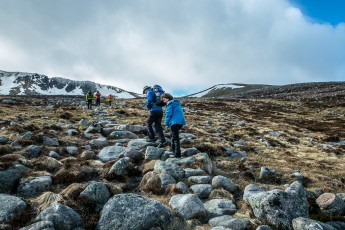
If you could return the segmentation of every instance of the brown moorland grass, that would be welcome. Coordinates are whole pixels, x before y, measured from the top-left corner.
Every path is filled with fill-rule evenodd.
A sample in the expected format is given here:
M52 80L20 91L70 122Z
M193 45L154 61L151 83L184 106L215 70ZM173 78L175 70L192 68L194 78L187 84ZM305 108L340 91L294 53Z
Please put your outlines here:
M208 153L213 162L213 175L226 175L240 187L239 192L233 196L240 210L239 215L250 216L245 205L240 200L244 187L251 183L255 183L267 189L278 188L286 188L286 184L293 182L295 178L292 174L298 170L304 177L304 185L306 189L312 191L317 188L321 188L325 192L343 192L345 188L345 146L335 142L345 141L345 105L336 102L332 107L328 101L322 102L287 101L270 99L232 99L226 100L198 99L186 99L181 99L188 125L180 131L194 134L196 138L190 141L182 142L182 148L195 147L200 151ZM28 103L23 99L17 99L24 101L17 104L9 104L1 105L0 114L0 125L5 128L1 133L9 138L9 143L0 146L1 156L1 165L3 169L11 167L17 163L25 163L35 170L44 170L53 174L54 182L53 188L55 194L73 194L71 201L74 207L78 208L78 200L74 195L78 193L81 188L64 190L69 184L78 183L87 183L91 180L102 180L108 183L114 194L124 191L128 191L126 184L115 180L108 180L101 176L103 164L92 163L81 159L78 155L71 157L64 153L59 161L61 165L54 160L42 156L37 159L29 159L23 162L19 155L26 157L25 148L32 144L42 145L42 135L58 138L61 146L42 148L41 156L52 150L65 153L65 146L73 145L80 148L88 144L88 140L81 137L86 128L78 123L83 118L93 123L94 112L86 110L79 106L61 105L54 107L40 106L39 102ZM111 108L104 106L111 119L120 124L145 125L148 112L143 106L143 100L139 99L127 100L117 99ZM268 182L258 180L262 165L276 171L279 180ZM33 138L26 140L18 140L25 150L16 149L10 146L11 142L17 139L17 135L28 131L33 132ZM239 158L230 158L226 148L247 152L247 160L241 164ZM81 135L71 136L62 133L61 128L58 124L71 124L79 131ZM170 195L174 194L173 189L170 194L147 195L166 204ZM140 167L142 175L152 170L154 164L150 162ZM92 220L92 227L97 222L97 215L93 213L89 216ZM213 196L229 196L221 191L216 191ZM131 188L130 192L144 192L137 188ZM202 168L201 163L197 162L194 167ZM207 225L198 229L208 229Z

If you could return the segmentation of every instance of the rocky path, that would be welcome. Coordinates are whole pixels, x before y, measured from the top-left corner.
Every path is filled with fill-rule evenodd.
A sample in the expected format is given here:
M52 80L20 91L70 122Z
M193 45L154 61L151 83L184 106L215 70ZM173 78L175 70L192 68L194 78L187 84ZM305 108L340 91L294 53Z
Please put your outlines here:
M253 181L258 183L236 184L233 177L226 175L219 170L210 156L210 152L202 150L193 144L200 134L220 137L200 128L197 133L185 132L180 134L183 158L177 159L167 148L158 148L156 143L145 142L146 127L139 124L121 124L114 118L121 115L104 106L85 113L90 117L67 123L56 123L43 127L37 127L21 118L3 126L0 133L0 143L4 152L8 147L11 151L1 153L0 190L0 229L163 229L211 229L215 230L234 229L238 230L253 229L295 229L345 229L344 217L345 213L345 193L325 193L321 190L308 191L303 187L304 177L299 171L294 174L291 183L281 186L261 186L266 182L276 182L279 178L275 170L262 166L258 177ZM250 176L250 168L247 163L247 153L228 148L227 152L232 159L238 159L238 167L244 175ZM235 117L231 117L238 126L249 126L248 122ZM279 137L282 133L272 132L271 137ZM219 118L228 121L229 116L225 114ZM50 120L49 116L42 115L39 119ZM267 146L274 142L262 139L261 143L267 141ZM68 112L61 112L62 116L69 117ZM208 120L206 126L214 121ZM188 111L192 113L199 111Z

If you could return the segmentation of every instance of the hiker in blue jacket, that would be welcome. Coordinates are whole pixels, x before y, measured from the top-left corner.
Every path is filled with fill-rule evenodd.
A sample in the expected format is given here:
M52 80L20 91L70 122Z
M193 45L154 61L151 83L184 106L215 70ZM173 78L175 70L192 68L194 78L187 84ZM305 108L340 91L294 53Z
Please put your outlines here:
M167 143L164 136L163 129L161 124L163 116L163 111L162 106L157 105L156 102L156 95L153 89L149 86L145 86L143 89L143 94L146 94L147 99L146 102L146 107L150 112L149 117L148 115L147 122L148 136L146 140L149 142L155 142L155 136L154 131L152 125L154 124L155 129L160 140L160 145L159 143L158 147L162 147Z
M183 125L186 125L186 123L184 115L181 104L179 100L173 99L173 96L167 93L165 93L161 95L161 100L167 104L166 110L165 123L164 121L165 126L169 127L171 131L171 151L173 151L176 157L179 158L181 157L180 141L179 136L179 132Z

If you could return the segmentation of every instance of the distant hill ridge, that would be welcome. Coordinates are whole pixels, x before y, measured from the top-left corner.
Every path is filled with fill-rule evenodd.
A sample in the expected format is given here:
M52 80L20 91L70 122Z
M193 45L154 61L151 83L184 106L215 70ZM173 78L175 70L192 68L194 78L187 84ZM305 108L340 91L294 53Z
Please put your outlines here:
M46 76L35 73L11 72L0 71L0 95L84 95L91 89L94 93L97 89L104 96L111 94L118 98L135 98L140 96L138 94L121 89L120 88L108 85L104 85L89 81L78 81L57 77L50 78Z
M267 98L287 100L321 100L319 99L341 100L345 101L345 81L340 82L319 82L301 83L277 86L278 85L252 84L231 83L225 84L218 84L199 92L184 96L184 97L209 98L223 99L230 98L260 98L264 99ZM57 95L62 96L85 95L90 88L94 92L98 89L104 97L111 93L118 98L141 98L143 95L128 91L109 85L104 85L89 81L78 81L57 77L50 78L44 75L35 73L15 72L6 72L0 70L0 95Z

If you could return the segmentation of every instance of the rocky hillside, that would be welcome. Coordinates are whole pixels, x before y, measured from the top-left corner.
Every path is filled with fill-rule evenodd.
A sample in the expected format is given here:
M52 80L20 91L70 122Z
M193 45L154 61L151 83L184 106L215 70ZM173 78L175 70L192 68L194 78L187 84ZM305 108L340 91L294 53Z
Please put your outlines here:
M278 86L241 84L219 84L197 93L189 95L186 97L219 98L217 99L232 98L240 98L253 99L257 98L264 99L275 99L299 101L301 100L308 101L318 101L322 104L326 101L331 101L335 103L343 103L345 100L345 82L320 82L316 83L302 83L287 85Z
M44 75L33 73L9 72L0 71L0 95L84 95L90 90L94 91L99 90L102 95L106 96L112 94L118 98L131 98L140 97L135 93L129 92L119 88L113 86L105 85L98 84L90 81L75 81L67 79L54 77L50 78Z
M290 101L270 99L181 99L187 122L181 131L182 158L177 159L167 146L159 149L156 143L146 142L146 119L148 112L144 107L141 99L119 99L110 107L102 102L101 106L87 111L83 98L42 98L8 97L0 97L0 229L169 229L194 229L203 230L236 229L241 230L262 229L284 229L289 230L316 229L345 230L345 107L341 105L308 101ZM165 139L170 140L167 131Z
M218 84L211 87L205 90L185 96L186 97L194 97L198 98L202 97L205 98L213 97L214 98L221 97L229 95L236 95L240 93L246 92L263 88L268 87L270 87L270 85L250 84L242 84L234 83L232 84Z

